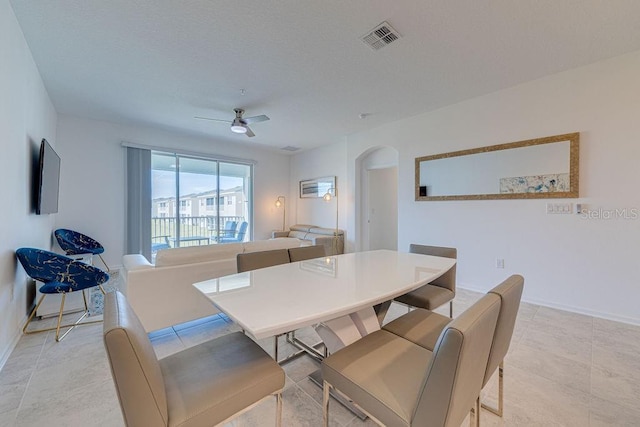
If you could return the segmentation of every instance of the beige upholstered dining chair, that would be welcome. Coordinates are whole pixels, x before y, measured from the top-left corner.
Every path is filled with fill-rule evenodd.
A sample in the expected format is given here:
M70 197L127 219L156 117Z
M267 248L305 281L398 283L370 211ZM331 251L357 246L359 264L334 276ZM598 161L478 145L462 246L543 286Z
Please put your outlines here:
M237 261L237 270L239 273L277 265L289 263L289 252L285 249L275 249L277 250L272 250L244 253L238 254L236 259Z
M121 293L115 292L106 294L104 312L104 342L125 424L133 427L174 426L213 426L233 417L266 397L275 396L277 404L276 415L276 425L281 426L282 391L285 383L284 371L268 356L260 346L238 331L200 344L159 360L141 323Z
M396 298L395 301L411 306L429 310L433 310L446 303L449 302L449 317L453 318L453 300L455 296L456 284L456 264L451 269L441 276L428 284L408 293ZM457 250L454 248L411 244L409 252L418 254L438 256L457 259Z
M294 262L303 261L320 258L326 257L326 247L323 245L313 245L309 246L306 246L291 248L288 249L289 253L290 262ZM293 340L299 342L299 338L296 338L295 330L287 334L287 339L290 343ZM323 345L326 350L326 347L322 341L312 345L313 349L319 346L319 345Z
M504 386L503 382L504 372L504 359L508 351L513 333L524 285L524 278L519 275L512 275L500 284L492 289L487 293L497 295L501 300L500 312L487 365L482 387L484 388L494 373L498 370L498 408L493 408L482 403L482 407L501 417L503 413ZM452 321L448 317L422 309L416 309L385 325L383 329L404 338L429 350L433 350L437 344L437 340L442 330ZM476 425L479 426L479 414L475 417Z
M334 387L351 399L380 425L393 426L448 427L459 426L477 401L482 385L501 303L497 294L487 294L450 323L440 333L435 347L432 351L385 330L378 330L329 356L322 362L322 373L324 380L324 427L328 426L329 392Z
M293 248L288 248L289 254L290 262L295 262L318 258L321 258L326 256L325 246L321 245L314 245L310 246L305 246Z
M237 254L237 271L240 273L273 266L290 263L288 249L278 249L274 250L271 250ZM284 362L279 359L279 349L278 340L281 335L276 335L274 338L274 359L280 363Z
M502 283L488 292L497 295L501 298L501 308L487 367L483 383L483 389L498 369L498 408L494 408L484 404L480 406L501 417L503 416L504 374L504 359L508 352L514 329L524 285L524 278L519 275L512 275ZM478 413L476 417L476 426L480 426L480 414Z

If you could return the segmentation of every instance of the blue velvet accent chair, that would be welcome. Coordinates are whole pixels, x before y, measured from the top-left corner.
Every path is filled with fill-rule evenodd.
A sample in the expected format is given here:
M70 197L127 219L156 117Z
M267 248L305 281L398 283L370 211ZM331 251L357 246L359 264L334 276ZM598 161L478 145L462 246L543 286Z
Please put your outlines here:
M233 237L223 237L219 239L219 243L224 243L243 242L247 231L248 225L247 221L243 221L238 228L238 230L233 233Z
M53 232L60 247L65 251L66 255L72 255L87 254L98 255L100 259L107 269L108 272L110 269L104 260L101 255L105 249L99 242L81 233L67 229L58 229Z
M30 248L21 248L16 251L17 257L27 274L35 280L43 283L39 290L43 294L32 311L23 329L24 334L56 330L56 341L60 341L89 314L86 296L83 290L98 286L104 295L105 293L102 284L108 281L109 275L102 270L80 261L76 261L66 256L40 249ZM60 310L56 327L27 331L28 327L41 303L47 294L62 294ZM61 325L62 316L64 311L64 305L66 293L81 291L84 299L85 310L81 317L73 324ZM60 328L70 328L60 337ZM97 321L81 323L83 324L96 323Z

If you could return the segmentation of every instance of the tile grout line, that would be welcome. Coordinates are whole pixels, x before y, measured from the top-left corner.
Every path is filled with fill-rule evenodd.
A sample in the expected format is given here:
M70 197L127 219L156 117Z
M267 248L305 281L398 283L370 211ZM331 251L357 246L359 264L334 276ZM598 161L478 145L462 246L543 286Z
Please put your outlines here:
M37 358L32 370L27 381L27 383L21 397L17 408L15 414L15 420L18 420L18 415L22 409L22 406L26 395L29 390L30 384L42 357L46 343L51 331L47 331L44 339L40 347L40 351Z

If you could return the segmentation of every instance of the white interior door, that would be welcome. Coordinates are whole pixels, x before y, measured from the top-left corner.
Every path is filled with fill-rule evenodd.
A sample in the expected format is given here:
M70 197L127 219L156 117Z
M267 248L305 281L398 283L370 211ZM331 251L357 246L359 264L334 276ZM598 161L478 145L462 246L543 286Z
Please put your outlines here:
M384 249L397 250L398 229L397 188L397 167L390 167L379 169L371 169L367 171L368 203L366 203L368 209L366 214L367 216L369 244L369 250Z

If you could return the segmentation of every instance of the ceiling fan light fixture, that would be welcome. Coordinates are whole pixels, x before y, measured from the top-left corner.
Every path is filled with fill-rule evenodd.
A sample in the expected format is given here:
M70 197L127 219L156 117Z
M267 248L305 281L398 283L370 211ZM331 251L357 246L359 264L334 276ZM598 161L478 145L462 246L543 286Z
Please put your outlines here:
M243 134L247 133L247 129L245 125L241 123L234 121L231 126L231 131L235 133L242 134Z
M232 125L230 127L231 131L237 134L243 134L249 137L255 137L255 135L248 125L254 123L258 123L270 120L268 116L264 115L261 115L244 118L242 117L244 110L240 108L234 109L236 116L233 120L228 120L212 118L205 117L195 116L196 119L211 120L209 121L230 123Z

